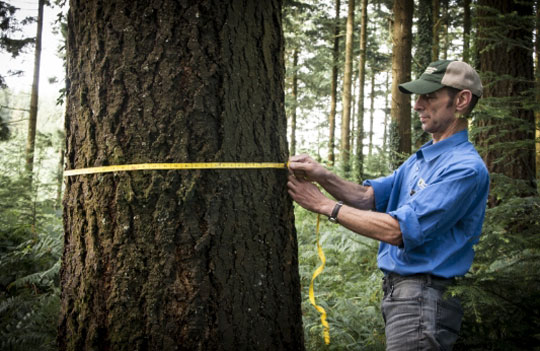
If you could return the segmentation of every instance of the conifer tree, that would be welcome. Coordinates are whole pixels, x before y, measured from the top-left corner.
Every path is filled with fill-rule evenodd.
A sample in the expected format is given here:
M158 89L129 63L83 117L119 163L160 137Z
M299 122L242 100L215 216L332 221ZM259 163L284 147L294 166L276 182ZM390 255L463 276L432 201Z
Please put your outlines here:
M411 80L411 69L412 21L414 5L412 0L401 1L395 0L393 7L394 18L392 38L393 47L392 52L392 96L390 133L392 168L397 168L405 156L409 155L411 151L411 107L410 96L399 92L398 85Z
M122 172L68 177L64 202L65 245L61 275L62 292L59 340L60 350L173 350L179 348L189 350L303 350L303 341L296 237L292 204L286 190L286 169L215 170L153 171ZM160 3L125 0L97 1L72 1L68 17L68 83L66 122L66 161L68 169L107 165L165 162L286 162L288 155L284 107L282 14L280 1L243 2L199 1L188 4L167 0Z
M335 134L336 116L337 94L339 63L339 49L341 21L340 20L340 7L341 1L337 0L335 2L335 13L334 24L333 39L332 62L331 91L331 96L329 118L328 117L329 125L328 159L330 165L334 167L335 159Z
M364 114L365 110L364 106L365 88L366 65L367 59L367 43L368 33L367 32L368 16L367 12L368 0L362 0L361 4L360 43L360 51L358 67L358 79L359 89L358 100L356 138L356 153L355 157L356 171L355 177L358 182L363 181L364 165L364 157L363 153L364 139Z
M477 119L478 128L477 143L490 172L503 174L511 178L523 180L533 188L535 183L534 113L530 106L534 98L532 94L534 77L533 68L533 34L532 5L515 0L502 2L494 0L481 0L478 4L478 43L480 51L480 71L484 73L484 90L483 101L487 108ZM492 196L490 201L493 205L497 200Z
M340 157L341 167L345 175L348 175L350 171L350 154L351 150L350 141L351 135L350 131L351 123L352 95L352 81L353 69L352 71L353 62L352 58L353 52L353 41L355 0L348 0L348 13L346 27L345 56L345 63L343 83L342 108L341 132Z

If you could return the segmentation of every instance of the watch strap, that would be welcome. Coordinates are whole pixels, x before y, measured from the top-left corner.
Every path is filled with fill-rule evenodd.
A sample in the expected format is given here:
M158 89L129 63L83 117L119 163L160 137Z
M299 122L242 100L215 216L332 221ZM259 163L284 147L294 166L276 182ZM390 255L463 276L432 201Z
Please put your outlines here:
M333 223L338 223L337 217L339 212L343 204L343 202L342 201L338 201L335 206L329 218L327 219Z

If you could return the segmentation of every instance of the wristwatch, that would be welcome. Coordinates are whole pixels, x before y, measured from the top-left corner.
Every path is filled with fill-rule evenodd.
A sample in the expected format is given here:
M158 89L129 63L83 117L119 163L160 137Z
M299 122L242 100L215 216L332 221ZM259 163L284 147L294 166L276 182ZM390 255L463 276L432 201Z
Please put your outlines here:
M343 204L343 202L342 201L338 201L335 206L330 216L329 218L328 216L329 221L333 223L338 223L337 217L338 215L338 213Z

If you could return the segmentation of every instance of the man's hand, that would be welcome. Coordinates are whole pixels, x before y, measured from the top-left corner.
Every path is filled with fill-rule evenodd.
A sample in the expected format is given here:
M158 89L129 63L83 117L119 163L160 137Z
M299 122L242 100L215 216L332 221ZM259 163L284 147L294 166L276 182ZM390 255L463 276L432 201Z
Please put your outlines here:
M290 173L288 179L288 191L291 197L301 206L310 211L330 216L334 206L335 206L335 201L329 199L312 183L303 179L297 178L294 174Z
M289 159L289 168L294 174L297 179L313 181L320 183L320 181L327 174L327 170L320 164L314 160L308 155L304 154L300 155L294 156Z

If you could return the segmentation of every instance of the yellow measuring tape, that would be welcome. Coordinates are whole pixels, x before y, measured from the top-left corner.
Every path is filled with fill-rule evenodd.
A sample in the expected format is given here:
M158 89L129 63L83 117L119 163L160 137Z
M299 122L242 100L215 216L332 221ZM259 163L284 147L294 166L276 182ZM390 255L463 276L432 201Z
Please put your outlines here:
M238 162L207 162L203 163L152 163L136 164L118 165L94 167L68 170L64 170L64 176L68 177L78 175L104 173L127 171L146 170L171 170L194 169L245 169L268 168L288 168L288 163L252 162L248 163Z
M314 307L321 315L321 323L323 326L323 332L325 343L327 346L330 342L329 325L326 319L327 315L325 309L315 303L314 290L314 281L317 276L321 274L325 266L326 260L324 253L320 244L319 237L320 229L319 231L320 223L320 214L317 215L316 232L316 236L318 255L322 263L314 272L310 283L309 290L309 299L311 303Z
M196 169L249 169L272 168L288 168L288 163L252 162L248 163L242 162L206 162L204 163L154 163L134 164L105 166L66 170L63 172L65 177L81 175L116 172L144 170L173 170ZM316 230L318 255L322 262L321 266L317 268L312 277L309 289L309 299L311 303L321 315L321 321L323 328L324 339L326 344L330 344L329 325L326 319L326 311L315 303L314 290L313 286L315 278L323 271L326 261L322 248L320 245L319 240L320 214L317 218Z

